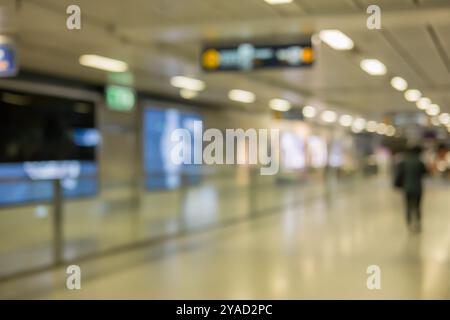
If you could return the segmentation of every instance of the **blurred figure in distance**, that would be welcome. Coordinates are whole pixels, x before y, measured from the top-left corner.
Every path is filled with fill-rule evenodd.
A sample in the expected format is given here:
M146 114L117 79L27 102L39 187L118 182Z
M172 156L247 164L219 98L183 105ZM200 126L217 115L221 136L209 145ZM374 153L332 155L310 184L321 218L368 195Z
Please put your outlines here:
M428 171L425 165L421 159L422 148L419 146L415 146L408 150L403 161L398 164L395 182L396 187L401 188L404 193L406 208L406 219L409 230L415 232L421 232L421 216L422 218L421 206L423 195L423 181Z

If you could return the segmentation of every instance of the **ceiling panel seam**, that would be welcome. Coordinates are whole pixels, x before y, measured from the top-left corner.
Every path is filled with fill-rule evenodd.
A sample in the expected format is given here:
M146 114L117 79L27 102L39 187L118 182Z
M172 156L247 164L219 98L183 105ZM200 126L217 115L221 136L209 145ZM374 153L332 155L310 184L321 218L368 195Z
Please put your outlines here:
M450 73L450 60L449 56L444 47L440 38L435 29L432 25L427 25L426 29L433 43L436 50L448 72Z
M429 77L425 71L415 60L406 49L403 48L401 44L397 41L390 31L386 29L381 29L380 32L388 44L398 53L400 57L404 59L408 66L417 74L418 78L425 82L429 86L434 86L434 84L430 77Z

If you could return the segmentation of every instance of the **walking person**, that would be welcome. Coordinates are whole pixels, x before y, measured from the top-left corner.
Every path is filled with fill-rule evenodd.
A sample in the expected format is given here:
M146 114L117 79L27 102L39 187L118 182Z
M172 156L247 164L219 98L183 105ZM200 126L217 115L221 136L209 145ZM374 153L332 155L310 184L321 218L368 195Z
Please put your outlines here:
M397 187L401 188L404 194L406 207L406 219L408 227L411 232L421 232L421 221L422 215L421 206L423 195L423 180L428 171L425 165L421 159L422 148L419 145L408 150L403 161L400 162L397 168L396 179L395 183Z

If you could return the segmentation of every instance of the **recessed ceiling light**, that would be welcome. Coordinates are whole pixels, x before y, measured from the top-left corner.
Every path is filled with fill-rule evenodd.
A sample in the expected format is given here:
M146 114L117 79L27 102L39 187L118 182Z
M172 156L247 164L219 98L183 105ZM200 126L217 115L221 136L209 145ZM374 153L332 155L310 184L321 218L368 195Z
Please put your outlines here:
M319 32L319 38L324 42L331 47L336 50L351 50L354 46L354 44L351 38L350 38L339 30L333 29L335 30L323 30Z
M431 100L429 98L423 97L416 102L417 107L421 110L426 110L431 104Z
M439 120L441 123L441 124L445 125L449 125L450 123L450 114L446 113L441 113L443 114L439 115Z
M369 74L374 76L378 76L386 74L387 70L385 65L380 61L376 59L365 59L361 61L360 66L363 70Z
M98 69L111 72L124 72L128 70L128 65L126 62L97 55L87 54L89 55L82 55L79 59L79 63L84 66Z
M277 5L284 4L288 4L293 2L293 0L265 0L265 2L271 5Z
M386 135L391 137L395 135L396 134L396 130L394 126L390 125L389 125L387 129Z
M438 118L439 117L432 117L431 120L431 122L434 126L439 127L441 124Z
M231 90L228 95L229 99L237 102L248 103L253 103L255 100L255 94L249 91L234 89L235 90Z
M367 122L364 118L357 118L353 123L352 130L353 132L358 133L363 131L366 125L366 121Z
M440 111L440 107L436 104L432 104L426 109L426 113L430 116L435 116L439 115Z
M377 129L378 125L376 121L368 121L366 125L366 130L371 133L373 133L377 131Z
M272 99L269 104L270 108L276 111L285 112L290 110L292 106L290 102L286 100L282 99Z
M395 89L399 91L403 91L407 89L408 85L406 80L398 76L391 79L391 86Z
M325 122L328 123L332 123L336 122L337 118L337 113L333 111L327 110L328 111L324 111L321 115L321 119Z
M420 91L415 89L410 89L405 92L405 99L410 102L416 102L420 99L422 95Z
M196 79L188 77L182 76L176 76L171 78L171 84L173 87L197 91L201 91L205 89L205 84L203 81Z
M350 127L352 125L353 121L353 117L350 115L342 115L339 120L340 125L344 126L345 127Z
M385 135L386 134L388 130L388 126L387 125L383 123L379 123L377 126L377 128L376 132L381 135Z
M314 118L317 114L317 109L312 106L308 106L310 105L303 107L303 114L305 118Z

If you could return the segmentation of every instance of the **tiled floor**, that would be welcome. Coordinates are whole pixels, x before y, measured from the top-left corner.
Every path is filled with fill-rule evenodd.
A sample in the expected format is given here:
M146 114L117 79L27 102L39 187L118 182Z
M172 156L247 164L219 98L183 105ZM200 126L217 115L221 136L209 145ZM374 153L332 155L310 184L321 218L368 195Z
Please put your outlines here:
M423 231L420 235L410 235L405 229L401 196L392 190L386 182L380 180L292 205L287 205L280 211L233 225L179 237L173 240L112 256L80 263L82 274L82 290L70 291L65 288L65 270L56 270L0 284L0 296L4 298L73 299L119 299L300 299L321 298L355 299L372 298L402 299L417 298L450 298L450 186L432 182L425 197ZM366 283L368 276L366 270L371 264L381 267L381 290L368 290Z

